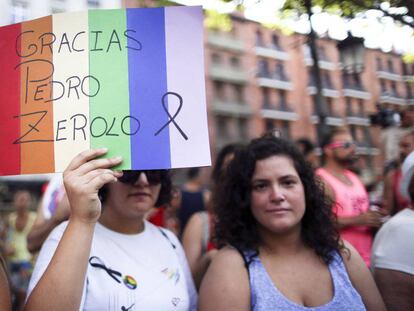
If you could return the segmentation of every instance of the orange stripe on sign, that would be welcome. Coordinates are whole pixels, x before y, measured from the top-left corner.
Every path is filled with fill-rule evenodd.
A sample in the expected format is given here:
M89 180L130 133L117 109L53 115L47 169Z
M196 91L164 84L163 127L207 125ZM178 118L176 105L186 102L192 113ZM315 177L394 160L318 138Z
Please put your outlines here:
M23 23L22 22L21 43L21 54L20 67L21 73L20 122L21 136L19 140L21 148L21 173L24 174L54 172L53 113L52 89L53 69L53 62L52 47L51 42L55 41L52 33L52 16L50 16Z

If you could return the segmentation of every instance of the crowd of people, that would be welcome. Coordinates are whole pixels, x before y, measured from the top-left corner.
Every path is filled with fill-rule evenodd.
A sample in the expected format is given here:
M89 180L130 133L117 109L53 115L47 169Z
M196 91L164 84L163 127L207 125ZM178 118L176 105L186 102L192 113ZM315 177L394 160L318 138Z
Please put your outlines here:
M85 151L75 157L62 175L56 175L49 183L35 213L30 211L31 193L25 190L16 191L13 200L14 212L7 217L6 226L0 226L0 302L4 310L293 310L411 310L414 305L414 247L409 243L414 236L414 129L408 128L400 133L398 158L395 165L384 172L384 190L381 204L372 205L366 188L352 168L357 156L357 148L347 127L339 127L324 136L321 146L323 165L318 164L312 143L306 137L293 142L268 133L245 144L231 144L222 148L215 159L209 185L204 184L199 168L189 168L186 181L181 188L176 188L169 170L116 171L112 168L123 162L121 157L105 158L106 148Z

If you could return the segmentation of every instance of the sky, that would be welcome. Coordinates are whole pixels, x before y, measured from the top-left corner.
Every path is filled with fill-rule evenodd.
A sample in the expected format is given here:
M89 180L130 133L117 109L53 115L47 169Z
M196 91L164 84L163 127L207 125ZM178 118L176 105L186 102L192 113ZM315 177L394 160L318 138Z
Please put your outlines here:
M348 22L338 16L315 10L315 14L312 22L317 33L322 34L326 33L331 37L335 39L341 40L345 38L349 29L354 36L365 37L365 45L369 48L379 48L385 52L389 52L393 50L399 53L414 53L414 30L408 26L397 26L391 18L383 17L380 23L378 19L382 14L377 11L371 10L366 13L366 18L362 18L358 17ZM283 6L284 0L244 0L246 18L261 22L275 23L275 13ZM228 13L234 10L234 4L230 3L224 4L217 0L176 0L177 2L188 5L202 5L206 9L215 9L220 12L224 13ZM306 15L296 20L285 20L282 24L300 33L305 33L309 31L309 25Z

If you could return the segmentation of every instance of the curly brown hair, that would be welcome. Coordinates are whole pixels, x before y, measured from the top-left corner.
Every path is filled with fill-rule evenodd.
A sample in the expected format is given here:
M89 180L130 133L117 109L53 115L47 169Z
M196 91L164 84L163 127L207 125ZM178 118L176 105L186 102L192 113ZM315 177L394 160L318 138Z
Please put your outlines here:
M310 247L328 264L333 258L333 251L338 251L343 248L335 224L335 218L332 212L332 202L325 195L322 184L319 179L315 178L314 171L297 148L291 143L283 139L267 136L252 140L250 144L238 151L219 182L213 195L213 203L217 217L215 227L216 242L219 247L230 245L240 250L253 250L258 254L261 241L259 236L257 222L252 214L250 205L251 195L251 181L257 161L265 159L275 155L283 155L291 159L304 187L306 210L301 222L302 228L302 236L304 243Z

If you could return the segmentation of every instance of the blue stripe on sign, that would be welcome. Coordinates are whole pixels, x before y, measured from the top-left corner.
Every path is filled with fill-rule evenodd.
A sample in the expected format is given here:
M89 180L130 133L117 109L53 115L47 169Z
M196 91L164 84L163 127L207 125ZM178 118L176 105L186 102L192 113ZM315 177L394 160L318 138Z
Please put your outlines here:
M127 38L128 48L130 111L131 115L139 120L140 128L136 135L131 136L131 159L132 169L148 169L171 168L169 127L167 126L156 136L157 131L167 123L169 119L162 102L163 95L167 92L167 85L164 12L164 8L152 8L150 9L127 9ZM131 118L131 132L136 123ZM168 108L168 103L164 102L165 107Z

